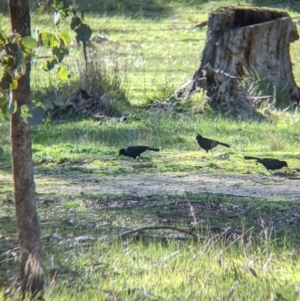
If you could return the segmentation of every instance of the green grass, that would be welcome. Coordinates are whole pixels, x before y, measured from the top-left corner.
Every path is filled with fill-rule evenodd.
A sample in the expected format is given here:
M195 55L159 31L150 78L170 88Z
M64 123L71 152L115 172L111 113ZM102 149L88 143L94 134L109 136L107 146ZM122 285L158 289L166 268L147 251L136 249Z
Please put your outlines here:
M207 13L219 6L237 4L231 1L187 1L183 3L179 1L138 1L134 6L139 9L137 14L126 14L127 10L132 12L131 1L121 2L123 1L102 1L100 5L90 1L92 13L86 13L86 19L92 28L94 37L99 35L108 40L88 46L88 57L92 65L96 61L113 67L117 65L119 74L125 78L129 86L127 96L128 100L133 104L142 104L158 90L163 91L168 86L178 86L194 73L199 63L199 57L205 45L206 33L206 28L199 30L193 29L195 25L207 18ZM61 101L71 95L82 83L82 79L78 77L82 65L82 49L74 44L74 34L70 32L73 41L70 51L71 55L64 61L74 73L73 82L63 86L57 79L55 72L46 73L40 69L49 52L41 48L37 51L37 56L32 73L32 90L34 99L46 101ZM297 15L297 5L292 3L278 4L271 1L239 1L239 5L263 5L288 10L292 17ZM42 31L49 30L49 24L51 16L32 14L32 29L38 28ZM291 58L293 63L295 79L299 84L300 80L299 68L300 60L298 52L299 40L291 45ZM8 19L4 14L0 27L8 31L10 27ZM68 30L68 22L61 22L57 30ZM115 5L114 12L105 10ZM142 14L149 11L150 15Z
M187 113L161 113L136 111L136 115L140 120L129 119L123 123L110 121L99 124L93 120L87 120L51 123L47 122L37 127L32 128L33 156L37 172L43 174L43 170L48 167L52 168L54 172L60 172L62 168L81 168L92 169L95 173L99 169L109 169L118 172L125 162L133 166L137 163L125 157L118 158L118 149L128 145L150 145L160 148L160 153L152 153L148 152L142 155L142 160L151 161L157 168L146 170L150 172L178 172L188 168L190 172L198 172L198 162L208 162L208 170L214 170L209 162L213 161L221 168L222 172L245 172L245 168L263 171L261 167L250 162L246 162L242 159L244 155L254 155L264 157L277 157L287 160L292 168L299 168L299 156L297 152L299 141L300 124L298 115L282 114L272 120L268 119L263 122L247 120L242 121L227 119L219 115L191 115ZM205 155L205 151L200 149L195 139L197 133L228 143L232 146L229 150L220 146L215 149L213 154ZM6 153L10 150L5 147Z
M187 245L170 241L165 244L157 243L116 243L108 247L102 244L93 247L89 256L84 256L76 259L79 269L84 270L88 274L91 267L99 265L101 272L95 272L88 277L82 279L76 290L67 288L68 280L65 285L56 288L47 296L50 301L60 296L60 300L106 300L113 295L122 300L140 300L146 298L152 300L213 300L231 297L238 300L267 300L280 294L286 300L297 300L299 294L295 288L295 284L299 282L299 263L295 255L288 252L284 254L272 254L272 262L268 264L271 255L248 249L245 253L240 247L234 247L223 253L224 248L214 244L202 245L190 243ZM99 254L105 253L105 260L99 258ZM257 278L251 273L250 268L257 273ZM283 269L277 269L279 263L284 265ZM257 260L251 259L254 254ZM267 267L264 272L265 263ZM149 257L144 255L149 253Z
M107 42L88 46L88 56L101 72L108 72L115 84L121 78L121 92L109 94L125 102L116 101L117 114L129 117L125 122L95 120L76 117L51 121L47 119L40 125L32 128L32 147L37 191L46 191L37 195L38 210L43 237L43 262L46 274L45 296L51 300L280 300L280 294L286 300L300 300L299 232L297 223L289 223L290 218L298 211L298 200L246 198L199 194L182 196L161 194L144 196L134 195L106 195L102 193L85 192L84 188L92 180L101 192L102 179L108 176L121 176L150 174L179 175L203 173L220 174L267 174L262 166L242 159L244 155L279 158L288 161L292 174L297 176L299 169L300 118L298 113L272 112L259 121L227 118L213 112L202 113L203 94L194 96L191 102L179 104L173 111L144 108L162 98L169 97L173 88L181 84L197 69L206 38L206 29L192 30L194 26L207 18L207 13L219 6L232 5L234 1L134 1L102 1L89 1L92 12L86 14L86 20L93 28L95 34L107 38ZM46 73L40 68L47 51L39 49L32 71L32 97L45 103L60 102L71 95L87 81L81 75L82 49L73 44L66 62L73 73L73 79L66 85L58 81L55 72ZM9 122L0 119L0 146L5 150L0 159L0 255L17 243L11 177L11 167L9 137ZM118 156L118 150L122 147L135 144L157 146L161 152L143 154L140 162ZM168 225L189 231L196 219L195 239L172 230L148 230L124 239L117 238L124 231L146 226ZM12 257L7 261L5 255L0 256L0 294L3 295L10 283L3 283L17 275L17 267ZM208 156L198 146L194 137L199 134L231 144L231 149L218 147ZM298 3L289 2L254 1L240 1L241 5L261 5L287 9L292 16L299 14ZM300 84L300 70L299 41L291 45L291 57L296 81ZM32 29L49 30L49 17L32 14ZM0 27L9 30L8 15L1 15ZM232 236L213 232L217 228L229 228ZM103 87L94 80L92 88L99 92ZM82 192L72 192L73 179ZM68 25L62 22L59 30L67 29ZM188 202L193 205L195 212L193 217Z
M232 294L236 300L268 300L279 294L287 300L298 300L299 296L298 286L300 281L299 264L299 234L296 224L288 226L284 223L271 223L297 210L297 203L279 201L266 203L263 199L240 198L209 195L172 196L152 195L143 197L128 195L115 196L93 193L68 194L58 193L38 194L40 224L43 234L43 263L46 274L46 286L45 295L48 300L106 300L113 294L121 300L140 300L144 297L153 300L212 300L225 298ZM194 232L195 238L176 231L161 229L143 231L122 239L117 237L124 231L145 226L162 226L167 225L179 229L191 230L193 221L197 222ZM4 251L15 238L13 219L8 220L0 217L0 224L5 223L7 227L2 227L1 247ZM0 274L6 278L14 276L16 272L15 262L7 260L0 270ZM1 196L1 208L9 214L13 211L13 204ZM191 215L190 203L195 210ZM228 230L223 233L219 232L221 228Z
M250 171L265 173L264 167L242 159L244 155L249 155L263 157L273 157L286 160L291 168L296 172L300 169L298 152L300 124L298 115L284 113L269 118L264 121L246 120L231 120L215 114L201 115L192 115L188 113L170 113L144 112L137 110L134 115L125 122L110 121L99 123L91 119L85 120L71 120L67 122L60 121L55 123L45 122L39 126L32 128L32 146L33 158L37 175L58 174L67 172L74 175L78 173L85 174L92 172L97 175L123 174L124 163L129 166L125 173L136 173L136 168L147 173L176 173L186 171L190 173L198 173L201 165L207 172L232 173L243 173ZM141 157L141 162L124 157L118 157L118 149L129 145L151 145L160 149L159 153L145 152ZM230 149L219 146L210 153L206 155L204 150L200 149L195 138L198 133L217 140L225 142L231 145ZM4 145L4 153L1 159L1 164L0 174L4 175L10 172L10 148L7 139ZM145 162L150 164L153 168L144 167ZM7 130L2 133L5 142Z

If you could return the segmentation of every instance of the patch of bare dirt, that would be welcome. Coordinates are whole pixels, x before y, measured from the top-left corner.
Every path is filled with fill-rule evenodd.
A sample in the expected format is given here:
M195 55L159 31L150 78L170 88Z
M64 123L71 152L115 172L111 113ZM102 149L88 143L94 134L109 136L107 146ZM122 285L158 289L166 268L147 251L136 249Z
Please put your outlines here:
M103 193L116 194L156 194L160 193L181 195L187 193L207 193L228 195L272 199L300 200L300 190L299 188L300 178L296 177L289 177L285 178L272 175L268 176L250 175L229 175L195 174L175 175L132 174L100 177L69 177L62 181L57 181L57 179L50 179L46 186L45 185L39 186L37 178L37 192L94 192L98 191Z

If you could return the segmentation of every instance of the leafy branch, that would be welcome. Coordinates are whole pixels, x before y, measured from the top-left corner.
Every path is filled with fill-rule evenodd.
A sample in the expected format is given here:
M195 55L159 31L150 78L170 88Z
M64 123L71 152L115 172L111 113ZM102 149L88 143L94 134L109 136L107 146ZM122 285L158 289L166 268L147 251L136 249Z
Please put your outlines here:
M0 81L0 109L3 115L7 115L8 112L12 114L16 108L12 102L13 101L9 101L9 105L7 107L7 99L6 94L12 89L16 89L18 86L18 80L25 74L26 70L26 64L30 59L31 55L37 44L35 40L30 36L25 37L21 37L18 33L14 33L7 35L0 31L0 66L2 70Z
M39 42L44 47L51 49L52 55L42 65L43 70L48 71L53 70L57 65L57 75L60 80L65 81L70 79L70 74L66 66L62 64L65 56L69 54L69 46L71 39L69 32L65 31L59 32L43 32L38 34L37 40L30 36L22 37L17 33L5 34L0 28L0 112L5 115L9 112L11 115L16 110L16 106L10 101L7 107L8 99L7 94L12 90L18 88L18 80L26 73L26 65L34 54ZM76 10L64 0L46 0L39 3L40 5L38 12L42 13L46 12L50 13L54 13L53 27L58 26L60 20L70 17L70 29L76 33L75 37L77 41L85 42L90 39L92 32L90 26L86 23L80 17L76 15Z

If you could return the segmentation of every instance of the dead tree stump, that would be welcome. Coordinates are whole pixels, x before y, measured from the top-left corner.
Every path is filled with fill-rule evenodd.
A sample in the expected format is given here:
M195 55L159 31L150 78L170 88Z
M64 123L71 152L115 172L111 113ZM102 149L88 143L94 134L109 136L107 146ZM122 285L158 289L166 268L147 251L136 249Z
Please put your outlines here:
M206 43L198 70L194 73L193 77L177 89L177 95L187 99L192 94L201 89L205 89L212 105L225 110L232 102L236 105L241 99L240 94L244 102L247 93L246 89L240 86L241 80L249 75L259 78L273 94L272 101L276 95L276 91L285 91L284 98L278 105L282 107L288 106L294 103L299 104L300 100L300 90L297 86L293 76L289 50L289 44L299 39L296 27L287 13L283 11L253 8L227 7L218 9L210 14L208 24L208 30ZM250 99L248 99L246 106L253 106Z

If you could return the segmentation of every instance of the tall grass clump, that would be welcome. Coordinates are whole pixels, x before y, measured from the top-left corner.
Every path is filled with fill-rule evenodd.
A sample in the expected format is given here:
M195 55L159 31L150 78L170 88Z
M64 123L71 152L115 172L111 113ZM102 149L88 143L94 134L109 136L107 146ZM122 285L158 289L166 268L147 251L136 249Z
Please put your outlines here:
M105 93L108 94L109 98L115 101L127 101L126 95L129 88L127 78L126 68L126 63L122 62L116 57L108 59L103 59L95 53L94 53L87 63L86 68L78 68L81 64L76 64L70 68L75 74L78 73L79 74L78 83L79 86L83 86L91 90L96 92L101 95Z
M145 103L141 106L145 107L162 108L169 107L173 102L173 105L175 100L176 102L176 96L174 92L176 88L176 85L171 83L166 80L167 81L163 84L159 84L155 87L154 91L149 93L145 98Z
M54 72L45 72L42 77L39 68L34 68L32 72L33 73L32 88L32 98L42 102L47 106L54 103L59 103L75 94L81 86L99 95L107 94L107 95L111 102L115 105L119 102L126 103L128 87L126 67L124 64L120 64L117 58L104 59L96 55L90 58L86 64L84 60L76 57L71 58L67 58L65 63L69 70L72 78L66 83L59 80Z
M248 96L251 100L253 105L259 112L266 113L271 113L278 110L283 110L285 111L296 106L296 103L292 103L287 108L287 103L289 103L289 93L288 89L287 84L273 83L262 78L258 74L252 75L246 72L246 74L241 82L241 86L247 91Z

